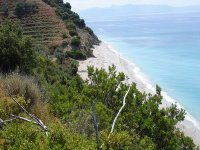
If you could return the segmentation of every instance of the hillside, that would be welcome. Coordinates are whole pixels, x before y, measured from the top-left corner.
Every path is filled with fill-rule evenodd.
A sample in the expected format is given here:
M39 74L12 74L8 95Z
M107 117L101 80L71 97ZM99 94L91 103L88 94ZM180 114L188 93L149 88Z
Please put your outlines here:
M80 28L76 25L69 19L63 19L60 15L58 9L63 9L56 5L50 5L46 3L41 0L0 0L0 21L5 20L3 19L8 18L17 23L22 27L23 33L26 36L28 36L33 39L35 45L44 46L53 50L57 47L63 47L66 51L74 49L80 50L89 56L93 53L90 50L93 44L98 44L98 39L94 34L90 34L85 26ZM17 16L17 7L21 4L25 4L24 8L30 10L30 11L24 12ZM75 35L81 38L81 42L78 46L73 46L71 42ZM75 30L77 30L75 34L70 34L70 30L67 26L71 21L74 26ZM34 12L29 12L31 11L31 7L27 6L30 5L35 6ZM69 8L68 12L73 13ZM77 18L79 19L79 15Z
M79 15L73 12L69 3L65 3L61 0L27 1L18 1L8 0L5 7L1 7L0 44L0 149L5 150L103 150L183 150L197 150L196 146L191 138L184 135L176 126L180 122L184 120L185 116L185 111L173 105L168 108L160 108L162 101L161 88L157 85L155 95L139 91L135 82L128 85L126 75L122 72L118 72L113 64L106 69L99 69L89 66L87 70L88 80L83 80L78 74L78 64L77 59L85 59L92 54L91 47L99 42L91 29L86 26L84 20L80 19ZM34 37L33 34L40 34L49 38ZM46 15L46 22L42 19ZM1 6L5 3L1 0ZM31 17L36 18L33 22ZM62 34L64 30L67 34ZM20 26L16 25L17 21ZM47 34L51 34L52 38ZM108 59L116 59L112 57Z

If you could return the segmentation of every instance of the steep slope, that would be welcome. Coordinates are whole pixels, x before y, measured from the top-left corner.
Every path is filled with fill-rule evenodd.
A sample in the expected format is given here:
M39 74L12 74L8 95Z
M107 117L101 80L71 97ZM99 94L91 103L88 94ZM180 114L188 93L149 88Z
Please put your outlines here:
M72 49L80 50L86 54L87 56L92 54L91 48L93 44L98 44L98 40L96 36L91 36L88 32L88 31L83 28L82 29L77 26L75 26L76 29L78 33L77 36L80 37L81 41L79 45L74 47L71 43L71 42L74 37L69 34L69 31L66 25L70 21L62 19L59 15L56 7L53 7L49 5L41 0L0 0L0 22L7 18L11 19L12 21L16 22L21 26L23 30L23 34L32 38L35 45L44 46L51 49L55 50L56 47L62 47L67 51L74 50ZM26 11L24 16L18 16L16 12L16 7L21 4L26 4L28 5L24 7L28 7L30 4L36 7L36 11L30 13L26 13ZM49 52L52 53L52 51Z
M9 12L9 17L14 21L19 22L19 23L22 27L25 35L29 36L34 39L36 44L48 44L52 42L63 42L62 33L67 32L64 22L57 16L54 10L43 2L39 0L32 0L38 7L38 12L34 14L21 18L18 18L15 14L15 7L19 2L23 2L23 0L12 0L6 1L4 4L4 0L0 0L0 6L5 6L3 5L7 4ZM3 17L3 12L1 12L2 19Z

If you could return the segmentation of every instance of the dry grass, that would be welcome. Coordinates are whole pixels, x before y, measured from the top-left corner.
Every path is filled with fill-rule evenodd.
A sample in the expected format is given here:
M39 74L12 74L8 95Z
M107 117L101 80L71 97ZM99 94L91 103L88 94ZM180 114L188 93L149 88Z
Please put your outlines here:
M5 91L8 95L17 96L23 96L28 103L30 101L31 104L35 104L36 103L42 99L42 95L38 85L37 84L34 78L26 76L23 76L16 73L15 73L8 75L4 76L0 76L0 88L5 90Z
M12 110L15 106L16 108L18 107L14 102L14 106L13 104L13 100L9 97L12 96L14 96L18 102L23 100L24 98L25 102L26 103L23 103L24 106L35 115L45 122L47 122L49 115L48 106L46 102L45 103L44 93L42 93L36 81L33 77L25 76L15 73L9 75L3 76L5 75L0 75L0 106L4 107L5 106L9 109L11 108ZM6 105L9 104L8 106Z

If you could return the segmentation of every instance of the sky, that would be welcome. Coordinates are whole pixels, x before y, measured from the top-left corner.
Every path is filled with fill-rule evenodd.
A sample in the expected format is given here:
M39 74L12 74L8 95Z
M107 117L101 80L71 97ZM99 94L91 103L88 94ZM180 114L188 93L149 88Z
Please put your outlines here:
M65 0L63 1L68 2L72 5L72 9L76 11L78 11L94 7L108 7L114 5L118 5L135 4L145 4L162 5L179 6L199 5L200 5L200 0Z

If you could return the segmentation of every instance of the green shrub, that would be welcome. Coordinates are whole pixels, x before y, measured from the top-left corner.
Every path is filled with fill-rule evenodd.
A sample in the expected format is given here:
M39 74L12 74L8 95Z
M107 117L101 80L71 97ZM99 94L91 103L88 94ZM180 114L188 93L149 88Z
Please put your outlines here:
M69 38L68 37L68 36L66 32L65 31L62 35L63 39Z
M74 23L76 25L81 28L85 28L86 26L84 19L81 19L78 14L72 11L71 12L71 7L70 3L66 2L65 4L63 1L64 0L42 0L46 3L53 7L54 7L58 8L56 9L56 13L64 20L70 21Z
M66 56L67 56L74 59L81 60L85 60L87 58L86 55L81 52L82 51L76 50L71 50L73 51L68 51L66 52Z
M36 13L38 9L38 5L37 7L36 3L28 2L20 2L19 4L18 2L15 8L15 12L18 17L21 17L26 16L30 14Z
M94 35L94 34L93 30L89 27L86 27L86 29L90 35Z
M73 23L66 21L65 23L67 28L69 31L70 36L74 37L72 36L78 36L77 29L76 30L76 25Z
M20 108L16 106L16 104L10 96L8 96L8 94L3 90L5 89L0 88L0 118L3 119L8 119L9 116L10 118L10 114L13 114L18 115L21 111L21 109ZM27 102L25 101L24 97L18 96L14 98L16 99L16 101L25 107L27 106Z
M63 53L64 50L60 48L56 48L55 52L54 53L54 54L61 64L62 64L65 58L66 57L64 51Z
M65 21L65 23L67 28L72 30L76 30L76 25L75 24L71 22Z
M71 10L71 6L69 2L67 2L64 4L64 8L67 9Z
M67 12L63 12L61 15L62 19L65 20L69 19L69 14Z
M78 36L78 35L77 31L73 29L69 29L69 32L70 36L74 37L72 36Z
M73 76L77 75L78 69L78 63L76 61L72 61L69 66L68 70L69 74Z
M34 68L36 64L36 60L35 59L36 55L31 42L30 39L25 38L22 33L22 32L17 26L13 24L13 22L7 20L2 23L0 27L0 60L1 64L0 66L0 70L4 72L9 72L14 70L19 69L20 72L29 73L31 72L32 68Z
M38 128L37 126L28 122L21 122L11 123L6 126L6 130L0 130L0 134L1 140L6 138L6 140L5 144L1 145L0 144L0 149L5 150L94 150L95 148L95 142L90 140L79 134L74 133L67 129L60 123L54 119L54 123L48 124L49 130L50 131L48 137L43 134Z
M72 46L79 47L81 43L80 37L75 36L75 37L72 38L71 43Z
M78 18L74 19L74 22L77 26L81 28L85 28L86 26L84 19L83 19Z

